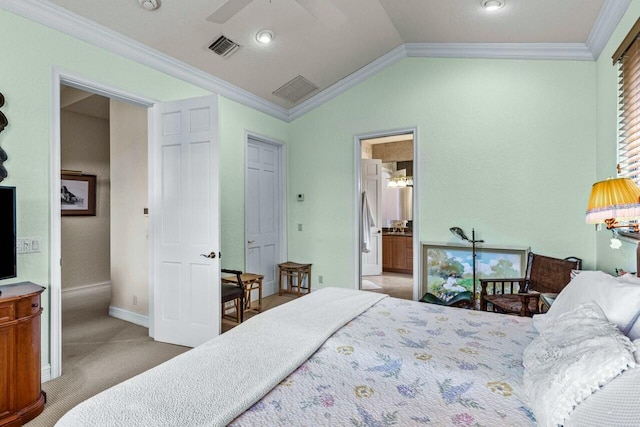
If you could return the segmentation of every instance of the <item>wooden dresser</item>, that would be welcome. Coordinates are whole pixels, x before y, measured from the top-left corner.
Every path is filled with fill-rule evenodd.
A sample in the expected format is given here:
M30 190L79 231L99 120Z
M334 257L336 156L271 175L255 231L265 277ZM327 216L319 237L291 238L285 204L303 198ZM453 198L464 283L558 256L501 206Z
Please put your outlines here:
M45 396L41 389L41 321L40 317L42 312L40 300L44 288L29 282L0 286L0 356L0 426L5 427L19 426L33 419L43 411L45 402Z

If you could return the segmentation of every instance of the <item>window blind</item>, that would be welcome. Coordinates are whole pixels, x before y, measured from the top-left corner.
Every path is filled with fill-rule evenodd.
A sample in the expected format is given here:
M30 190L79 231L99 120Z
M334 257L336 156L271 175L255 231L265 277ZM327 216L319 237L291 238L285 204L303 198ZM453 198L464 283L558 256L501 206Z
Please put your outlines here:
M619 131L618 176L631 178L636 184L640 185L640 42L638 37L640 32L640 20L639 20L613 56L614 64L619 64Z

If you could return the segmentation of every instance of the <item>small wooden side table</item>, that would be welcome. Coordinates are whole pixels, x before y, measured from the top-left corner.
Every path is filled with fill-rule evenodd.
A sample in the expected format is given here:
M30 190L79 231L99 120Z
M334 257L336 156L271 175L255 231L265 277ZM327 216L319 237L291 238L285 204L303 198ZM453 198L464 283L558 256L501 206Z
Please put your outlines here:
M311 292L311 268L312 264L301 264L293 262L287 262L279 264L279 276L278 283L280 296L284 294L293 294L300 296ZM307 285L304 287L304 280L306 276L307 281ZM283 284L283 278L284 280L284 287ZM306 292L300 292L304 290Z
M258 307L253 309L261 313L262 309L262 283L264 276L262 275L250 273L244 273L240 276L244 287L245 293L245 305L244 310L252 309L251 304L251 292L254 290L258 290ZM221 279L223 283L232 283L237 284L237 276L228 276Z
M549 309L555 300L558 294L556 293L542 293L540 294L539 305L539 312L542 313L546 313Z

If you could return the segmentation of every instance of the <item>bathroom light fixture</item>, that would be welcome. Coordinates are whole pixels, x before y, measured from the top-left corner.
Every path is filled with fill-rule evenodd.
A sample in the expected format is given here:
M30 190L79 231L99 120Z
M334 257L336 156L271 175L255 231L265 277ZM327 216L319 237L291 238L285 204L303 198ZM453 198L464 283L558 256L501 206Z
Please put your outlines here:
M506 1L502 0L482 0L481 3L482 7L486 9L488 11L495 11L503 7Z
M397 177L393 177L389 178L389 181L387 185L388 188L396 188L413 187L413 177L411 176L395 176Z
M160 5L158 0L138 0L139 5L146 10L150 10L149 11L157 9Z
M259 43L263 44L267 44L271 42L275 37L273 30L263 29L256 34L256 39Z

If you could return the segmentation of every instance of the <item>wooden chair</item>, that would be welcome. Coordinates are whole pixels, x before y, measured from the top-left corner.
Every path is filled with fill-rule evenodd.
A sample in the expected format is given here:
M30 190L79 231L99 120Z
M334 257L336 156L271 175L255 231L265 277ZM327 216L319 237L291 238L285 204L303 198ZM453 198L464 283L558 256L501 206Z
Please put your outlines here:
M481 310L488 311L489 303L493 311L504 313L517 314L521 316L530 316L539 313L539 299L540 293L558 293L569 283L571 270L577 270L581 268L581 259L573 257L562 259L547 257L529 252L526 273L526 277L513 279L505 278L480 279L481 289L480 302ZM491 292L486 291L491 286Z
M236 317L235 321L238 323L243 323L244 303L244 295L245 297L244 285L241 278L242 272L235 270L221 269L221 272L236 275L236 280L232 283L227 283L223 282L221 286L222 317L225 317L224 313L225 311L225 302L234 301L236 312Z

